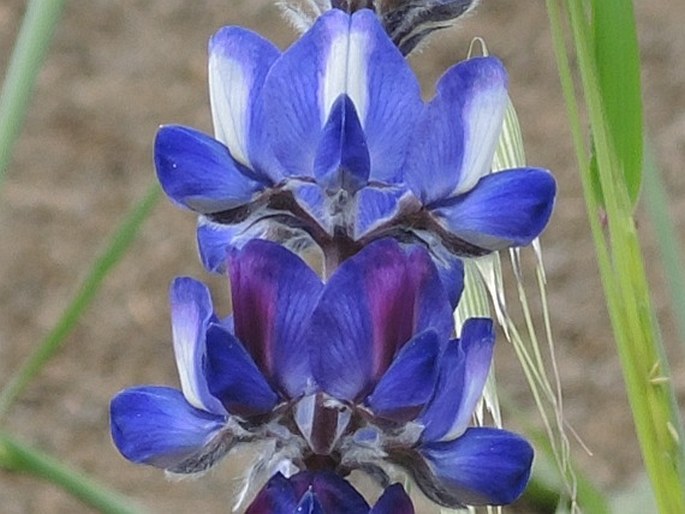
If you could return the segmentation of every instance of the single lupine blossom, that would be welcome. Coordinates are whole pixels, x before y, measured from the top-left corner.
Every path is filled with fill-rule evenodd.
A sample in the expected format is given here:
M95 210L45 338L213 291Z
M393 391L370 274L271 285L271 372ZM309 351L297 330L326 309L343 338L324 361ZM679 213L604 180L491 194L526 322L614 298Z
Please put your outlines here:
M126 458L177 473L203 472L239 443L261 443L260 460L253 465L251 481L258 487L278 471L328 470L345 476L354 469L366 470L382 487L390 485L393 465L411 474L426 495L443 506L511 503L521 494L529 477L534 450L522 437L498 428L468 427L491 365L494 337L491 319L470 319L464 325L459 339L453 339L452 307L431 258L422 246L401 246L393 238L373 242L351 258L345 260L325 284L305 262L281 245L256 239L231 252L228 263L234 311L231 318L221 319L215 314L207 287L189 278L176 279L171 289L173 339L182 390L157 386L133 387L118 394L111 403L111 428L115 444Z
M456 257L478 256L509 247L526 245L539 235L549 220L555 197L555 181L547 169L522 168L490 172L508 100L506 71L499 60L491 56L469 59L450 68L438 82L433 100L423 102L416 77L372 10L364 9L350 14L335 8L323 14L301 38L283 53L261 36L240 27L224 27L213 36L209 45L209 87L215 138L185 126L161 126L155 141L155 161L158 178L166 194L179 205L199 213L198 239L201 258L209 270L222 271L229 251L256 237L276 241L296 251L315 243L334 266L370 242L385 236L426 245L446 278L451 276Z
M397 483L387 487L372 509L361 494L348 482L335 473L324 471L314 472L302 471L287 479L279 472L271 478L244 513L247 514L415 514L411 500L401 485Z

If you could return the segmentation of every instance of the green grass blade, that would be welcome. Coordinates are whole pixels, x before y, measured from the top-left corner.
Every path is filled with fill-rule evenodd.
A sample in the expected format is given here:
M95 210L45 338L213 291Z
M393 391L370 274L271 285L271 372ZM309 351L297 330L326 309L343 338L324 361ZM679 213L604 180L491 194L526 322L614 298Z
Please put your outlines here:
M73 329L84 311L89 305L99 290L104 280L111 270L122 258L137 234L142 224L147 218L160 197L160 187L155 183L126 217L116 232L111 238L108 246L102 256L96 260L76 295L68 306L56 325L13 376L0 393L0 418L6 415L13 402L29 383L61 346L66 337Z
M645 163L643 196L644 204L651 219L656 237L658 242L665 275L671 297L670 307L680 333L680 340L685 344L685 266L680 251L682 247L682 241L668 211L669 200L667 192L662 179L661 173L648 146L645 152Z
M0 97L0 184L4 177L10 158L13 146L23 123L36 78L42 64L64 4L64 0L32 0L28 2L26 11L6 73Z
M655 319L633 215L634 204L631 199L622 160L616 153L617 145L612 140L621 132L612 132L604 108L591 25L583 2L563 1L568 10L569 18L595 152L592 157L585 151L578 135L582 133L577 97L570 84L572 75L564 42L560 10L561 0L548 0L547 4L564 93L569 113L591 230L596 248L601 278L626 385L627 392L646 469L652 483L660 513L685 512L685 460L681 443L683 430L670 377L669 367ZM597 173L604 196L607 225L603 227L599 220L600 207L592 187L592 159L596 160ZM624 105L628 110L634 106Z
M42 478L58 486L94 509L104 514L141 514L144 512L124 496L108 489L81 473L67 467L55 458L28 446L5 434L0 431L0 468L15 473L23 473Z
M608 132L616 154L620 160L627 192L634 207L639 195L642 177L643 155L643 127L639 52L632 0L592 0L592 32L597 70L597 81Z

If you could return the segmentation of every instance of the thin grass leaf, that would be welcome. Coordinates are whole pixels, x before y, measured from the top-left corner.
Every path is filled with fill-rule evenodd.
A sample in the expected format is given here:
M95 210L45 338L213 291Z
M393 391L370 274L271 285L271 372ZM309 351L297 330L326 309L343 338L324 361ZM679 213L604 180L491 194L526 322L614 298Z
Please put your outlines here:
M27 5L26 11L6 73L0 97L0 184L4 177L16 139L23 124L37 75L40 69L62 11L64 0L30 0Z
M14 401L62 345L65 339L74 328L82 315L97 294L104 280L115 266L123 257L133 242L143 223L147 219L160 196L160 187L155 183L127 215L118 229L111 237L104 253L94 263L76 295L69 304L63 314L54 327L15 373L0 393L0 419L7 413Z
M606 227L599 222L600 205L592 188L591 159L583 147L581 123L577 98L571 84L572 75L564 40L560 1L548 0L547 4L564 93L569 114L590 225L597 252L600 273L638 437L647 472L651 479L660 513L685 512L685 457L681 443L683 430L670 378L670 370L653 311L638 238L633 217L633 206L621 161L611 138L618 134L610 132L604 108L590 20L582 2L565 2L569 15L568 20L572 33L594 145L598 173L605 201Z
M125 497L116 492L110 490L85 475L66 466L58 460L15 439L6 434L0 432L0 468L15 473L23 473L44 479L58 486L92 508L104 514L142 514L144 511Z
M633 206L637 203L642 179L643 155L643 127L639 52L632 0L592 0L592 32L599 90L607 128L615 153L619 158L628 195Z
M562 480L562 489L569 498L572 512L578 512L576 497L577 484L574 471L570 463L570 445L565 429L560 385L545 289L545 275L540 244L537 240L531 245L535 258L535 273L542 311L538 316L534 316L529 307L528 294L523 278L520 261L522 248L509 251L510 261L515 278L518 303L524 315L523 332L507 311L501 259L499 253L465 262L465 289L455 314L456 331L469 316L490 316L490 304L494 309L495 317L507 338L512 344L519 360L545 427L554 461ZM494 171L525 166L526 162L520 126L513 106L510 101L505 114L503 130L495 155L493 166ZM501 415L494 373L490 372L481 403L475 414L477 424L485 424L485 413L489 414L497 426L501 426ZM474 52L476 45L480 46L480 53L487 55L487 46L482 39L478 38L472 42L469 54ZM543 338L538 337L535 318L542 318L544 325ZM540 342L545 341L545 357Z

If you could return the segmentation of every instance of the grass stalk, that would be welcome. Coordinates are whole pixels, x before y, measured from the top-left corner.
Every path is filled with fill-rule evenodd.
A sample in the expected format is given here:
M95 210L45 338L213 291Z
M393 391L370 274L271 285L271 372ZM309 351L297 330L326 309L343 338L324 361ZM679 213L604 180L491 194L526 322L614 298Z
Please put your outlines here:
M633 206L613 141L621 134L617 131L611 132L604 112L590 27L584 3L571 0L566 2L592 135L599 178L606 217L606 228L600 221L601 206L592 182L592 164L589 155L581 148L576 148L589 221L597 252L601 278L635 425L647 473L650 478L660 513L685 512L685 490L683 476L682 428L669 375L668 364L654 316L639 243L633 217ZM571 86L571 72L564 42L559 1L547 0L564 93L575 140L582 132L575 93Z
M58 460L15 439L4 433L0 432L0 468L15 473L25 473L42 478L58 486L94 509L104 514L142 514L142 510L125 497L97 483L85 475L66 466Z
M15 141L23 124L37 75L40 69L62 11L64 0L29 0L26 10L7 69L2 89L0 93L0 184L1 184L8 166Z
M156 183L148 189L145 195L128 214L116 232L111 238L105 251L94 263L76 295L69 304L58 322L16 372L0 392L0 420L6 415L13 402L61 346L99 290L104 280L112 269L123 257L138 233L140 228L151 212L160 197L160 188Z

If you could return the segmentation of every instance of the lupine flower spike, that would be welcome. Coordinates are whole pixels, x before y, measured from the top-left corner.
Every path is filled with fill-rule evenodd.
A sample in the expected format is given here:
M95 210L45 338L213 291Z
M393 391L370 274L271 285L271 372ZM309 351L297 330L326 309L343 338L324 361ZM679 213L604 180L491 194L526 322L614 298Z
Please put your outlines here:
M137 387L123 391L111 402L112 437L123 455L132 461L154 465L179 474L204 471L237 444L260 441L271 446L254 468L264 474L254 479L259 487L280 469L325 470L345 476L355 468L368 472L383 487L390 485L393 466L400 466L414 478L424 493L438 504L448 506L510 503L520 495L528 480L533 456L532 447L519 436L503 430L468 426L490 367L494 338L491 319L470 319L464 324L460 339L452 339L452 307L429 254L420 246L401 246L391 238L372 243L342 263L325 285L305 262L280 245L256 239L231 252L228 265L234 306L233 318L222 320L215 314L206 287L190 278L176 279L171 292L173 336L182 392L166 387ZM304 502L299 488L293 497Z
M335 9L325 12L301 38L283 53L257 34L238 27L222 28L211 40L209 47L210 96L215 138L183 126L163 126L156 135L155 152L156 173L165 192L176 203L199 213L198 240L202 260L208 269L222 272L228 252L254 238L270 239L298 250L314 243L323 251L331 273L338 263L376 239L391 236L403 242L417 242L429 248L444 277L450 277L459 257L477 256L513 246L527 245L542 232L551 214L555 195L555 181L548 171L538 168L520 168L490 173L507 101L507 75L500 61L493 57L473 58L451 67L438 82L435 97L427 103L422 102L416 77L374 13L366 8L351 14ZM456 298L455 285L446 280L452 299Z

